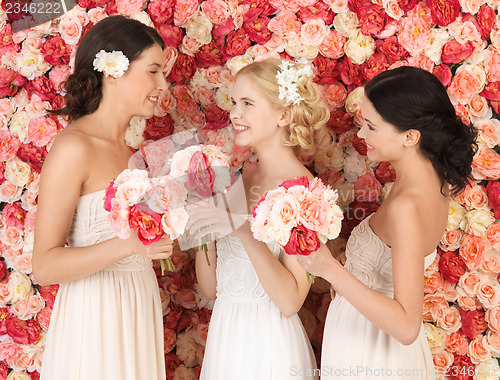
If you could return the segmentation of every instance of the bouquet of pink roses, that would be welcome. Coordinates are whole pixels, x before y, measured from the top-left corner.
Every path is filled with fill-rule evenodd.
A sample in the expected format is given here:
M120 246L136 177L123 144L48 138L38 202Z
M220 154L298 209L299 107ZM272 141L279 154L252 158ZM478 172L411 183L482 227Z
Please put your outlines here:
M278 188L266 192L253 210L253 217L250 222L253 234L256 239L268 243L274 241L278 242L284 249L287 254L294 255L307 255L319 249L320 243L335 238L339 235L343 218L343 212L337 204L338 194L328 186L325 186L319 178L315 178L309 182L308 177L298 177L283 182ZM308 279L314 283L314 277L308 273Z
M166 232L172 240L177 238L184 230L188 219L188 215L184 208L186 203L187 191L180 181L170 176L164 176L153 178L149 178L147 170L135 169L126 169L107 187L104 202L104 208L109 212L107 220L120 238L127 238L132 231L137 231L138 236L142 243L147 245L159 240ZM166 261L169 270L174 271L173 262L169 257ZM162 259L162 275L164 272L164 263Z

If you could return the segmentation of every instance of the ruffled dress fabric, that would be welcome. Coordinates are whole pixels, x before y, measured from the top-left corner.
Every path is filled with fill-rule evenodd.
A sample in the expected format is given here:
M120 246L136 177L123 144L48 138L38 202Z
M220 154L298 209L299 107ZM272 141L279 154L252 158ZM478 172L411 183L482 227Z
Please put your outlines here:
M110 379L131 380L165 380L163 324L162 311L157 280L150 260L140 255L133 255L90 276L81 279L60 284L52 313L42 365L41 380L106 380ZM104 190L80 197L75 213L70 233L68 237L68 244L73 247L83 247L104 241L116 236L107 221L107 213L103 207Z
M318 373L312 348L303 326L297 314L287 318L283 316L278 308L270 299L261 285L251 262L240 240L234 236L228 235L217 241L217 295L209 327L205 352L200 379L207 380L272 380L295 379L318 379ZM278 244L269 247L278 259L282 251Z
M435 378L432 354L422 325L418 338L410 345L403 345L374 325L351 305L344 297L337 295L330 303L325 324L322 349L321 368L322 379L408 379L421 380ZM369 217L361 222L353 231L347 243L345 268L364 284L380 293L392 298L394 293L392 275L392 264L391 249L379 239L369 226ZM425 268L434 261L436 251L426 257Z

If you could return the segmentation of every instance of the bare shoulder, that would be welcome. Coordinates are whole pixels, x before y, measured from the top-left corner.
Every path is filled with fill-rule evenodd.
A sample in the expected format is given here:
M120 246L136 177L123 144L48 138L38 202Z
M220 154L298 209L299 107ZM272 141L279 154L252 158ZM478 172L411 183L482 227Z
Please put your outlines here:
M389 240L393 241L395 237L394 234L398 235L403 231L410 231L417 232L421 229L422 225L420 198L414 191L405 191L392 198L391 201L384 205L384 212L385 216L384 225L385 223L384 230L388 232Z
M87 135L73 125L70 125L60 132L55 139L49 151L48 157L59 160L64 159L85 159L90 155L91 147L90 141Z

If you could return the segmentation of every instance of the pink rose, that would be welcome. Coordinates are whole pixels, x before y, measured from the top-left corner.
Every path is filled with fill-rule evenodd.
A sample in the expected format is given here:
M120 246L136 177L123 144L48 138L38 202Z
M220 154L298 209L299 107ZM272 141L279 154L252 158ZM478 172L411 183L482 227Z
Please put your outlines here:
M320 243L319 239L316 232L312 231L301 225L299 225L292 229L290 238L288 242L284 247L285 252L290 255L308 255L313 252L319 249Z
M220 0L207 0L201 3L201 8L205 14L209 17L210 21L214 24L220 24L227 20L230 16L230 11L228 5L224 1Z
M180 50L181 52L190 56L194 56L195 54L203 44L202 44L196 40L185 35L183 38L182 43Z
M432 73L440 80L443 85L443 86L448 87L451 82L452 76L451 69L447 66L449 65L442 64L438 64L440 65L435 65L433 70Z
M178 47L182 42L184 34L182 29L175 25L168 23L160 24L156 27L158 32L163 39L166 45L170 47Z
M461 331L470 339L475 339L478 335L482 333L488 328L488 324L485 319L485 314L484 310L477 308L479 309L469 311L461 310L460 313L462 320L462 324Z
M36 319L42 329L46 332L48 331L50 323L50 320L52 312L52 307L47 306L39 312L36 316Z
M498 305L497 305L487 310L485 314L485 319L487 322L490 329L498 333L500 333L500 306Z
M148 5L147 12L151 18L156 27L157 26L165 24L169 24L172 20L173 16L175 0L151 0Z
M400 45L413 55L416 55L424 50L430 44L430 37L429 28L424 19L420 17L410 17L401 19L401 31L397 38Z
M182 26L186 24L188 20L192 19L197 15L198 11L199 4L198 0L178 0L175 2L174 19L174 23L178 26Z
M18 139L7 130L0 130L0 161L7 161L13 158L20 147L21 143Z
M42 101L46 101L51 102L54 98L56 96L56 92L54 87L50 79L43 75L39 76L28 82L27 90L30 95L36 94ZM31 100L32 104L34 101L33 96ZM40 112L45 111L45 109L41 109ZM46 104L44 103L41 105L46 106Z
M0 98L4 98L7 96L15 96L24 84L26 84L27 80L24 76L21 75L17 72L13 70L8 69L4 67L0 67Z
M57 126L54 120L48 117L40 117L38 118L32 118L29 123L28 128L28 135L33 144L40 147L44 146L54 138L58 131Z
M488 330L486 337L487 337L487 342L492 351L496 353L498 355L500 352L500 333L492 331L493 330Z
M465 263L469 270L475 270L482 262L485 256L486 243L484 239L478 236L472 235L466 235L462 240L461 246L459 250L459 254Z
M443 251L454 251L460 248L461 241L464 234L461 230L457 229L453 230L446 230L441 239L439 246ZM464 267L465 269L465 265L464 263Z
M41 168L47 154L47 150L43 147L39 146L36 146L31 142L21 146L17 152L17 157L24 162L28 163L33 170L37 173L41 173Z
M72 45L76 45L79 41L82 34L83 26L81 21L78 17L72 16L74 17L66 17L61 20L59 24L59 33L66 44Z
M53 307L56 295L59 288L59 284L52 284L54 285L42 286L41 286L39 290L40 294L44 300L45 304L50 307Z
M372 171L368 171L367 173L358 178L354 184L354 191L356 200L363 202L378 202L381 194L382 189L382 185L378 181Z
M493 281L480 281L478 285L475 290L477 297L484 307L489 308L494 307L492 306L498 305L500 298L500 294L498 291L499 287L494 285Z
M482 4L476 16L478 23L480 27L481 38L487 41L490 35L491 31L496 24L496 12L492 7L487 4Z
M132 15L137 13L143 10L146 2L145 0L115 0L115 2L117 10L120 14L127 15Z
M35 342L39 339L40 335L40 327L38 323L33 319L29 319L25 321L18 318L14 316L10 316L12 317L6 319L6 331L9 336L12 337L14 342L20 344L31 344Z
M177 110L182 114L190 114L195 112L199 108L190 90L186 86L178 84L178 85L172 87L171 92L174 97L176 101Z
M462 70L453 77L449 90L450 94L455 96L458 101L463 104L467 104L478 91L479 89L479 80L477 76L467 70Z
M472 210L477 209L484 208L488 206L488 197L484 187L476 184L473 186L468 185L457 197L457 202L461 203L468 210Z
M454 64L459 63L471 56L475 49L472 42L468 41L462 44L454 39L445 44L442 49L441 58L442 63L449 63Z
M282 37L291 38L299 35L302 24L297 18L293 12L285 10L281 12L275 17L271 19L268 25L268 28L279 36Z
M197 302L196 293L191 289L179 289L179 291L175 294L172 296L174 302L186 309L193 309L197 308Z
M148 245L159 240L163 236L164 232L161 225L161 216L154 212L144 205L135 205L131 207L129 219L130 226L133 230L137 229L138 235L139 238L144 245Z
M332 110L340 107L344 106L347 95L347 91L345 87L339 82L334 82L330 84L326 84L322 86L322 91L323 97Z
M328 227L326 224L327 222L327 215L328 211L325 204L318 199L312 198L305 198L300 204L300 208L299 217L300 222L305 228L317 231L326 231Z
M423 320L427 322L435 322L439 320L442 316L444 311L448 308L448 303L442 295L438 294L428 294L424 296L423 313Z
M493 209L493 212L496 219L500 219L500 181L496 180L490 180L487 185L485 189L488 197L490 207Z
M328 26L326 25L324 20L320 19L308 19L301 27L301 32L300 37L301 41L307 45L315 46L319 46L322 42L324 38L328 35L330 30Z
M224 56L228 58L244 54L247 49L251 47L251 41L247 33L243 27L237 30L230 32L226 38L226 42L222 47L222 52Z
M466 337L459 331L456 332L453 332L447 335L445 342L445 346L446 350L459 355L466 355L468 347L468 342Z
M301 186L308 187L309 183L309 181L307 177L303 176L304 177L295 177L291 179L287 180L284 181L280 186L286 189L288 189L293 186Z
M195 191L203 197L212 197L215 178L215 173L209 164L207 156L202 151L197 151L192 156L189 163L188 180L185 185L188 190Z

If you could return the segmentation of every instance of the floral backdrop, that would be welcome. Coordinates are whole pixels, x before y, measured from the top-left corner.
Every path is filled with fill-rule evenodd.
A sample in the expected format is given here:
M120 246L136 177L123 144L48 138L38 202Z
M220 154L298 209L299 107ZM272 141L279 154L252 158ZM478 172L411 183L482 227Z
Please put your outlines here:
M499 0L87 0L82 0L62 17L30 29L13 32L15 18L2 3L0 15L0 379L38 379L47 329L58 285L39 287L30 273L40 168L58 131L67 125L66 121L47 112L65 104L60 85L70 73L77 43L91 26L108 15L125 14L155 27L165 40L167 63L164 73L170 84L151 119L133 119L125 139L133 149L174 132L196 127L206 142L218 145L231 155L233 165L249 171L256 164L252 151L233 146L229 118L231 84L235 71L254 60L277 55L295 60L303 58L313 62L316 78L332 111L328 127L335 139L327 152L301 159L311 170L338 191L345 216L342 235L329 245L335 255L341 255L351 229L381 204L396 177L390 164L367 161L365 143L356 136L362 85L379 72L402 65L418 66L435 74L447 88L459 117L479 130L479 150L472 165L475 181L459 196L451 200L448 225L434 263L426 270L423 318L436 365L444 379L499 379L500 346L500 149L500 37ZM163 306L167 379L198 379L212 306L197 286L194 268L194 252L177 250L173 257L176 272L158 276ZM319 360L324 322L330 298L329 285L318 278L299 313Z

